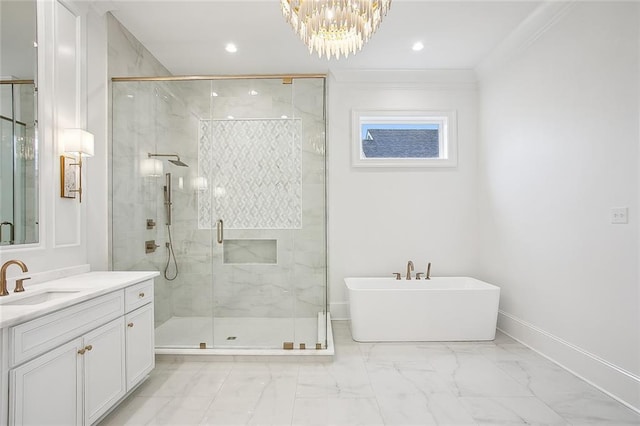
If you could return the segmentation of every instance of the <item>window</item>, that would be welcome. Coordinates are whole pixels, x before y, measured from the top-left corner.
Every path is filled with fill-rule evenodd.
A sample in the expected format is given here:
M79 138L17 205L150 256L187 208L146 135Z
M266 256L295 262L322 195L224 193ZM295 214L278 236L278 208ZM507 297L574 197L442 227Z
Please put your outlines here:
M456 118L455 111L379 111L352 110L352 136L353 142L352 165L358 167L453 167L457 166L456 133Z

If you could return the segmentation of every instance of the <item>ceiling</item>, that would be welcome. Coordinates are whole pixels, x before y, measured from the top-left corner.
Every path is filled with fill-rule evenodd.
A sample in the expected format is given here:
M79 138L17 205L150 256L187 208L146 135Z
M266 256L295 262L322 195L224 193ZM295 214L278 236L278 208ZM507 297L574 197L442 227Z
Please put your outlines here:
M360 52L347 58L329 60L311 55L283 17L277 0L250 1L246 0L209 0L191 1L149 0L139 1L112 0L105 4L117 19L174 75L274 74L285 73L326 73L330 70L347 69L472 69L540 5L541 1L466 1L394 0L391 8L378 30ZM415 41L421 41L426 46L421 52L415 52L410 48ZM232 54L225 51L225 45L231 42L237 44L238 52Z

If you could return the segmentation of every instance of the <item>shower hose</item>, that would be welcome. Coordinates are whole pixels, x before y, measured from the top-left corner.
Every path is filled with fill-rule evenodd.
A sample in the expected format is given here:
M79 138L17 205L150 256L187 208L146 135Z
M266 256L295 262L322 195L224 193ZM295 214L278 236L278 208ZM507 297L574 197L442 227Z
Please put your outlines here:
M169 241L166 244L167 250L168 248L167 262L165 266L164 273L164 278L169 281L172 281L176 279L178 275L178 266L173 247L171 231L171 225L167 224L168 238ZM175 272L171 277L168 270L173 259L174 269L175 267Z

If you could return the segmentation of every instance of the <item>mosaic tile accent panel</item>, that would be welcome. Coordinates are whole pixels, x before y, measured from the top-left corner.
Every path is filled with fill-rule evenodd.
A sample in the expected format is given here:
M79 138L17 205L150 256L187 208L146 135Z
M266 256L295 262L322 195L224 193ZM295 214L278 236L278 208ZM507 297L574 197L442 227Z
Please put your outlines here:
M199 227L203 229L211 229L217 219L222 218L226 229L301 229L302 222L301 119L255 119L251 120L201 120L199 143L199 175L208 182L206 190L200 192L198 197Z

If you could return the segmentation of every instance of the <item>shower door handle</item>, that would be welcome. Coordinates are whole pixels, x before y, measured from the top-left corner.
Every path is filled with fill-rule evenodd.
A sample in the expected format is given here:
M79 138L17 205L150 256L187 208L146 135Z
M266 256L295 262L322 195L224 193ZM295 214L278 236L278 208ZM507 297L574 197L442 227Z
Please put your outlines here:
M217 230L217 242L218 244L222 244L223 243L224 235L224 228L223 221L224 220L220 219L216 222Z

